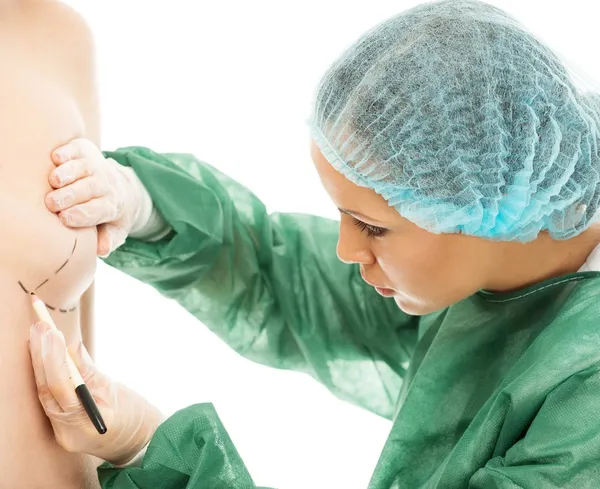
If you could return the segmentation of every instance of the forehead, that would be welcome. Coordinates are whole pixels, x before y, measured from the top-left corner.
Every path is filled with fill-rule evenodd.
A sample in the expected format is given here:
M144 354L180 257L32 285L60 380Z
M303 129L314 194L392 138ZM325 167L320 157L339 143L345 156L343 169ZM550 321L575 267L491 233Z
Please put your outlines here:
M312 141L311 152L313 162L325 189L337 207L357 211L381 219L385 218L390 219L399 216L396 210L389 206L385 200L373 190L368 188L359 186L350 181L332 166L322 154L317 144Z

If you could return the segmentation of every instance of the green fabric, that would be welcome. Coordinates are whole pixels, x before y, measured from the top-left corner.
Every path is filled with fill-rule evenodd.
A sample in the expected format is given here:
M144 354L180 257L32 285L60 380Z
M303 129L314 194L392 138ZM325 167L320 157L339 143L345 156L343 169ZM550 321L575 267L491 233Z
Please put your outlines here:
M105 154L134 168L174 233L154 244L130 240L107 259L107 263L151 285L180 303L243 356L270 366L307 372L328 387L335 395L393 420L391 432L368 489L596 488L600 479L600 364L600 272L587 272L556 278L512 294L479 293L443 311L418 318L404 315L391 300L383 299L360 279L358 267L340 263L335 256L337 222L305 215L267 214L263 204L243 187L191 155L157 154L146 148L133 147ZM191 406L165 421L151 443L141 468L116 469L105 463L98 471L104 488L187 489L206 487L255 487L211 405Z
M106 462L99 470L99 478L104 489L172 488L201 489L236 489L255 488L254 483L211 404L198 404L177 412L158 428L148 448L141 467L131 467L124 470L115 468Z

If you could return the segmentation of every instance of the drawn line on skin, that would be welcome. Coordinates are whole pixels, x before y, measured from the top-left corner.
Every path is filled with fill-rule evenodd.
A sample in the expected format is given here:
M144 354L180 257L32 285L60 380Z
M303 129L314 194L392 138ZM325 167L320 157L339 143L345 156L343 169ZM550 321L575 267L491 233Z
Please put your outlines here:
M74 245L71 254L67 260L54 272L54 275L58 274L67 264L70 260L74 254L77 244L77 238L75 238ZM74 311L78 308L76 306L69 309L57 309L62 313L69 313ZM21 287L26 294L31 295L35 292L29 292L25 287L21 281L18 281L19 286ZM41 283L35 290L36 291L48 282L50 279L48 278ZM55 311L57 308L47 304L48 303L44 303L47 308L53 311Z
M47 282L50 280L48 279L47 279L39 285L35 290L36 291L40 288Z
M59 269L54 272L55 275L63 269L67 264L72 257L76 248L77 244L77 237L75 240L74 246L72 250L71 254L69 257L63 264Z
M34 292L29 292L22 283L21 281L18 281L18 283L23 290L27 295L34 295ZM54 311L56 308L44 302L45 306L49 309ZM68 311L64 310L60 310L60 312L71 312L71 310ZM77 308L73 308L72 310L76 309Z

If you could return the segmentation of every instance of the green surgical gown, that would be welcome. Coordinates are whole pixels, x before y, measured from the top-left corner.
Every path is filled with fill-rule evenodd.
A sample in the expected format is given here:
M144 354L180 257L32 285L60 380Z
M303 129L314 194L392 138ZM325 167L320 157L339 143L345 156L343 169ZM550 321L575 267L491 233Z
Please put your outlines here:
M585 272L554 278L515 292L501 294L480 292L444 310L421 317L407 316L389 299L382 298L360 278L358 266L342 264L336 257L338 223L323 218L294 214L268 214L260 200L247 189L210 166L187 154L159 154L144 147L129 147L105 154L134 169L174 232L152 244L131 239L107 259L107 263L148 284L179 303L244 357L272 367L307 372L337 396L391 420L391 430L368 489L509 489L600 488L600 272ZM105 462L98 470L103 489L158 489L251 488L256 486L211 404L198 404L177 412L159 427L140 466L118 469Z

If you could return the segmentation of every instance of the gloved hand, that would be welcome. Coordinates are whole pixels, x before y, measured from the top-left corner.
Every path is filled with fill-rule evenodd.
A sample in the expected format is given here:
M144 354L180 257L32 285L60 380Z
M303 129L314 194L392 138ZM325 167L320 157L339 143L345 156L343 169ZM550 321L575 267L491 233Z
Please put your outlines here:
M164 418L158 410L141 396L121 384L112 381L96 368L83 344L73 345L67 350L63 334L44 323L36 323L31 328L29 345L39 399L52 425L57 442L67 451L92 455L117 465L125 464L135 457L141 449L145 447ZM107 432L101 436L96 430L87 416L74 390L66 360L67 353L71 355L97 405L106 424Z
M122 166L112 159L107 159L92 141L85 139L76 139L52 152L52 160L57 167L49 175L49 183L55 190L48 193L45 200L48 209L57 214L64 224L70 227L89 227L98 226L98 255L104 257L124 243L128 235L140 217L144 188L132 169Z

